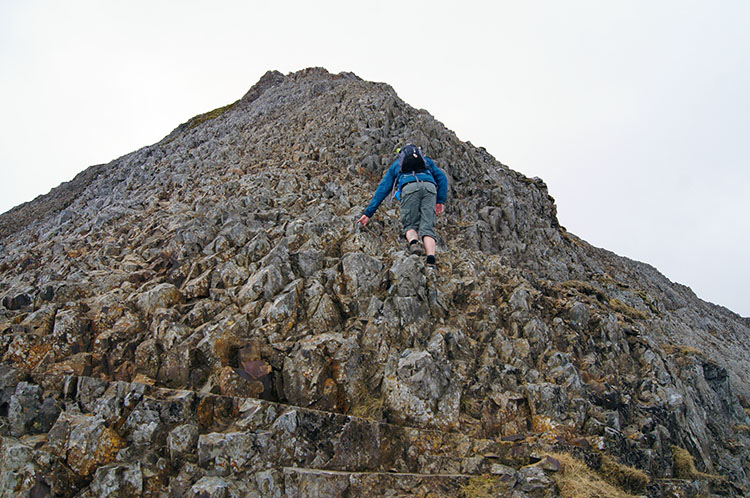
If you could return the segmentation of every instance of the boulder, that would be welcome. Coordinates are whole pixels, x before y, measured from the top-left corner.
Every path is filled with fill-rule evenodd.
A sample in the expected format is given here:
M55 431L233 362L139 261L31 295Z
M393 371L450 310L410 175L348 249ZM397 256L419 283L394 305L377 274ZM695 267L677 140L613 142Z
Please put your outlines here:
M114 429L106 425L103 417L98 415L92 416L80 415L63 412L49 432L49 444L52 451L58 456L66 461L68 466L77 474L84 477L91 476L98 467L112 463L115 459L119 450L124 447L124 441Z
M122 498L137 496L141 496L143 491L144 483L144 478L143 473L139 464L130 465L118 464L111 464L97 468L90 486L91 491L93 496L103 498L107 497Z
M78 309L68 309L60 311L56 314L52 334L55 341L53 347L56 352L56 356L60 358L81 352L90 351L92 340L92 334L90 321L82 311Z
M170 283L162 283L157 285L153 288L137 296L135 302L138 309L144 316L151 317L158 308L167 308L175 305L181 303L184 299L183 295L175 285Z
M369 298L369 296L379 284L380 278L380 272L383 268L383 264L377 259L360 252L352 252L344 255L341 260L344 285L344 290L348 296L360 296Z
M430 427L448 430L455 427L458 422L461 393L461 386L453 376L450 364L444 360L434 357L429 351L410 350L406 349L398 358L391 358L385 371L384 386L385 404L389 419L398 424Z
M10 396L7 412L11 435L19 437L25 434L47 433L54 423L60 411L53 398L42 399L42 391L40 387L26 382L19 382L16 386L14 394Z

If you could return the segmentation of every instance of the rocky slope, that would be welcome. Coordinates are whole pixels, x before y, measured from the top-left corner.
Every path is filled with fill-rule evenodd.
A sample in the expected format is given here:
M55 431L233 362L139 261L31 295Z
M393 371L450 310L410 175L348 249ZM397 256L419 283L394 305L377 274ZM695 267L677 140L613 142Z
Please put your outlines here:
M654 496L742 495L749 492L750 325L748 320L698 298L651 267L591 246L560 227L546 184L509 169L480 148L462 142L426 111L410 108L386 85L315 68L288 75L270 71L238 102L186 122L159 143L87 171L48 194L0 216L0 434L0 496L384 496L566 496L564 454L572 454L626 492ZM408 255L399 236L398 205L385 203L365 230L354 226L398 146L414 141L448 173L449 201L438 227L439 273L427 275L421 257Z

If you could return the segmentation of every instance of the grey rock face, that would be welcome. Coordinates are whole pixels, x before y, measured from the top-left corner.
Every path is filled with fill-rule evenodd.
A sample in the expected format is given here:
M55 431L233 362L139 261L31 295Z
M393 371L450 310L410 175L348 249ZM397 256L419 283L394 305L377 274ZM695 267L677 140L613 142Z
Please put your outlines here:
M364 295L371 294L377 286L379 274L383 267L382 263L376 259L363 253L357 252L345 254L341 260L344 283L344 290L347 295L363 294Z
M7 496L49 490L60 496L136 495L271 496L328 494L335 496L462 495L482 473L498 477L480 484L518 497L557 495L556 469L526 466L556 450L575 454L597 471L604 455L647 472L651 496L676 488L739 497L749 489L750 361L747 320L698 299L688 288L669 281L654 268L593 247L561 228L545 183L509 169L480 148L461 141L433 117L402 102L389 86L312 68L286 76L271 71L238 102L186 122L160 142L84 172L45 196L0 216L0 418L3 491ZM385 202L365 229L355 224L399 146L415 141L449 176L449 199L438 225L438 273L426 272L423 257L406 254L396 204ZM696 467L681 468L674 447L687 451ZM670 480L687 474L694 486Z
M96 470L95 475L90 487L93 496L98 497L125 497L138 496L142 495L143 489L143 474L139 465L123 465L113 464L100 467Z
M394 421L407 425L428 426L450 429L456 426L458 422L460 399L460 389L453 376L449 363L435 359L430 352L406 350L398 360L391 363L392 367L386 369L385 378L385 401Z
M199 426L191 424L186 424L177 427L170 432L167 441L167 443L171 459L177 463L183 459L189 458L194 454L199 435Z
M30 385L25 382L21 382L16 386L15 393L10 398L8 409L8 418L11 435L18 437L24 434L47 433L54 423L60 411L54 398L50 397L42 399L42 391L38 385Z
M137 307L144 315L151 316L158 308L167 308L175 305L181 302L183 297L177 288L173 284L163 283L144 293L137 297Z

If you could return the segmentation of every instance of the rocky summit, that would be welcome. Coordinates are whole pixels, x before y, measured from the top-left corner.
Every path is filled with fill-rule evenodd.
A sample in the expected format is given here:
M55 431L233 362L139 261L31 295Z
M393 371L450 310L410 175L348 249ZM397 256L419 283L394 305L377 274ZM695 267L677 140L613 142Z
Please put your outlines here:
M153 497L426 497L747 496L750 491L750 322L727 309L699 300L688 287L671 282L652 267L589 245L558 224L555 204L543 181L512 171L482 148L463 142L427 112L409 107L387 84L364 81L352 74L310 69L287 75L269 71L238 102L188 120L159 142L103 165L93 166L51 192L0 216L0 496ZM401 235L398 201L386 201L366 228L356 224L397 149L410 141L419 145L449 176L449 195L445 213L438 218L438 272L427 271L423 256L409 252Z

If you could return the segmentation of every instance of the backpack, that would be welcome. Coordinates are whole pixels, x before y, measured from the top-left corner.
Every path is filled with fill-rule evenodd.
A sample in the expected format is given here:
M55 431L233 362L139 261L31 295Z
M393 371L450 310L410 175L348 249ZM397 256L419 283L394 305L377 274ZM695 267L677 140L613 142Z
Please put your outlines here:
M408 144L398 151L399 173L395 180L392 189L394 193L393 197L400 201L401 199L400 177L405 174L413 174L419 183L419 179L416 175L427 170L426 162L422 150L414 144Z
M412 144L407 144L400 152L398 158L401 170L401 174L408 174L421 172L426 170L426 162L423 154L420 148Z

